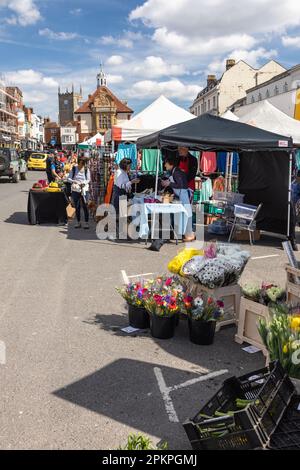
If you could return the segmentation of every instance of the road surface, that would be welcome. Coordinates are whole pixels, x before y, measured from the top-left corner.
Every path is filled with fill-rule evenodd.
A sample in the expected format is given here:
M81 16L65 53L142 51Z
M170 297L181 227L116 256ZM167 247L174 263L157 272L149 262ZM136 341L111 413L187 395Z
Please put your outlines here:
M164 246L159 254L147 250L144 244L118 244L96 240L94 227L87 231L73 229L72 222L69 227L45 226L28 226L26 210L28 190L43 174L30 172L29 181L13 184L0 180L0 249L1 271L0 296L0 339L2 347L6 346L6 363L0 366L1 401L0 406L0 449L114 449L124 444L130 432L141 432L148 435L155 441L167 440L171 449L190 449L181 422L194 415L230 374L242 374L262 366L265 361L260 353L251 355L241 350L241 346L234 342L234 328L224 329L216 335L215 345L208 347L195 346L188 341L186 321L182 321L174 339L162 341L152 339L149 334L129 336L121 332L120 328L127 326L126 310L114 287L121 283L121 270L125 269L128 274L164 272L169 260L178 250L174 244ZM254 256L274 255L267 259L250 261L243 277L247 280L277 280L283 282L285 258L278 243L273 246L258 246L252 250ZM173 412L167 414L160 376L168 387L194 379L191 383L170 393ZM202 381L204 375L212 373L211 379ZM174 422L174 412L180 422Z

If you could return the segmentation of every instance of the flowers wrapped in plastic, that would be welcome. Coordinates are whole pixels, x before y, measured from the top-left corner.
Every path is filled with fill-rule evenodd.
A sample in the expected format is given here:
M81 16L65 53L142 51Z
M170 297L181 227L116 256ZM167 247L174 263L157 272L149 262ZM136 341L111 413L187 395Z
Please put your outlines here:
M186 277L191 279L200 284L211 289L226 286L237 283L245 267L250 256L248 252L241 250L237 245L210 245L204 252L204 256L195 256L185 263L181 270L181 274Z

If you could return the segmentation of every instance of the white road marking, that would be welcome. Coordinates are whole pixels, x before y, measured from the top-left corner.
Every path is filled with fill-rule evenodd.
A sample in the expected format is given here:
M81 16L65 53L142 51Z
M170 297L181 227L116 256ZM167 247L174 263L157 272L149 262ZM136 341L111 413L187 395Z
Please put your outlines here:
M173 391L183 388L187 387L196 383L208 380L224 374L228 373L228 370L222 370L214 372L198 377L194 378L187 381L178 385L176 385L172 387L170 387L170 390Z
M178 417L173 404L172 400L170 396L170 390L167 386L166 384L160 368L155 367L154 369L154 373L156 377L158 384L165 406L166 411L170 422L178 423L179 421Z
M256 260L269 258L278 257L281 255L275 254L273 255L260 256L256 257L251 257L251 260Z
M130 279L139 278L147 276L151 276L155 274L153 273L144 273L132 275L128 276L125 270L121 270L121 274L123 279L124 284L128 284L130 281Z
M165 382L161 369L155 366L154 371L158 384L165 406L166 411L170 422L178 423L179 421L173 402L170 396L171 392L190 386L196 383L206 381L221 375L228 373L228 369L221 370L203 375L174 386L168 387Z

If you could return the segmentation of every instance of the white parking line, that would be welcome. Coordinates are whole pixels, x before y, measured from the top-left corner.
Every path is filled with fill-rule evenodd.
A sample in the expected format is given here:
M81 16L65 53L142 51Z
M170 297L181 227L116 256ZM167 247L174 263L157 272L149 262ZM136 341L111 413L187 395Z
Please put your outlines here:
M170 393L177 390L193 385L196 383L206 381L221 375L228 373L228 370L222 370L214 372L209 373L195 378L174 386L168 387L165 382L161 369L157 367L154 368L154 373L156 377L160 391L161 392L165 407L170 422L178 423L179 421L173 402L170 396Z
M277 257L281 256L279 254L276 254L272 255L261 256L255 257L251 257L251 260L256 260L270 258Z

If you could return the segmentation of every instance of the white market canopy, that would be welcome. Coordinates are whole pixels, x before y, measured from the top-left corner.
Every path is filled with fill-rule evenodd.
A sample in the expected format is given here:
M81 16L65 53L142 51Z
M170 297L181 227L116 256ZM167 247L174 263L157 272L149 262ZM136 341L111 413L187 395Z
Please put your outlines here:
M98 146L102 146L104 142L104 138L102 134L98 133L96 135L85 141L80 143L78 146L79 148L86 149L97 145Z
M195 116L184 109L178 106L162 95L146 108L130 120L124 121L115 126L105 134L105 142L116 141L128 141L135 142L138 138L146 136L170 126L176 124L190 120L195 118Z
M299 145L300 143L300 121L294 119L289 116L274 106L267 100L264 100L257 103L256 106L251 107L250 111L239 118L239 122L255 126L264 130L294 138L293 139L293 143Z
M238 121L239 119L239 117L235 115L232 111L228 110L221 116L221 117L225 119L226 119L234 121Z

